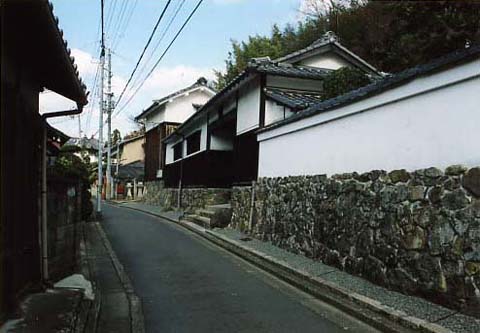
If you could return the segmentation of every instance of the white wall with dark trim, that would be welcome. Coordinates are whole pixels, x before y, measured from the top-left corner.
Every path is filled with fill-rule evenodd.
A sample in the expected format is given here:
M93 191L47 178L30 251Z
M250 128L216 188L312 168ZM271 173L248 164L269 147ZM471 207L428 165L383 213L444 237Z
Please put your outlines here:
M420 78L367 99L290 123L259 134L259 177L272 177L293 175L330 174L349 172L361 172L377 169L391 170L403 168L411 170L434 166L442 168L454 164L463 164L471 166L480 164L480 59L424 77ZM289 158L284 158L287 151Z

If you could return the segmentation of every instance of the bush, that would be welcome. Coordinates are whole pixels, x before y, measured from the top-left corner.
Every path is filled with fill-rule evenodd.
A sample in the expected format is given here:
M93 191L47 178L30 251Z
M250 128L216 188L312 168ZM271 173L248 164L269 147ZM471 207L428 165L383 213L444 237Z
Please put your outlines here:
M67 150L62 150L55 162L54 166L48 170L50 176L81 182L81 200L82 204L81 211L81 217L83 221L89 219L93 211L93 206L89 190L91 183L91 174L90 165L86 163L80 158L74 154L72 150L66 149Z
M344 67L337 70L331 72L325 77L324 82L324 93L323 99L325 100L336 97L369 84L371 80L368 76L361 71L360 70L347 67Z

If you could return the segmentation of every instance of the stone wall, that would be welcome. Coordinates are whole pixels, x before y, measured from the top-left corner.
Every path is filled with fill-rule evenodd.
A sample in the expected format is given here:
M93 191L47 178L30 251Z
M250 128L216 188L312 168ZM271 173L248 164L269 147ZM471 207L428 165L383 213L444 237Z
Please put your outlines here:
M196 209L203 208L208 205L212 205L229 203L231 195L231 189L221 188L183 188L181 191L181 207L180 209L186 212L194 212ZM178 210L178 188L166 188L161 181L145 182L146 192L143 198L143 201L148 204L157 205L162 207L166 210Z
M48 233L49 277L53 280L58 280L74 273L77 267L79 258L79 247L81 236L81 209L80 184L64 180L51 177L48 184L47 210L48 226Z
M418 295L447 306L480 316L480 168L467 169L462 166L451 166L443 172L435 167L411 172L400 170L390 172L374 171L362 174L353 173L331 176L309 176L274 178L262 178L255 186L255 200L252 227L248 222L250 215L251 187L234 188L232 195L232 216L231 227L239 229L259 239L266 241L293 252L301 254L370 280L380 285L409 294Z

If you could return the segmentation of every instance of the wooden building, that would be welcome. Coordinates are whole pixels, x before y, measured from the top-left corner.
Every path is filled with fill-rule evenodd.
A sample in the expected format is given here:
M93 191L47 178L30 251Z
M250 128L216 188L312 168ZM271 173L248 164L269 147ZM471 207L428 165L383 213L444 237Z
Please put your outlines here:
M257 130L293 116L310 106L322 100L323 80L330 71L346 66L359 69L364 73L376 78L383 77L376 69L341 45L332 33L328 33L310 46L279 59L271 60L267 57L252 60L244 71L213 97L197 112L177 128L175 132L165 139L166 147L166 162L164 178L167 186L174 187L181 185L188 186L226 187L256 180L258 176L258 166L259 146L257 140Z
M145 180L150 181L163 178L163 171L165 164L165 153L164 146L162 142L168 136L181 124L192 115L196 113L200 106L206 103L215 93L208 85L206 78L200 78L192 85L157 100L154 100L152 104L134 119L145 126Z
M14 310L15 300L32 286L39 282L42 276L39 237L41 214L41 194L42 146L44 139L46 123L39 113L39 94L45 87L83 106L86 102L85 87L78 76L78 72L58 26L58 18L54 17L52 4L45 0L5 0L0 3L1 47L1 175L0 270L0 317Z

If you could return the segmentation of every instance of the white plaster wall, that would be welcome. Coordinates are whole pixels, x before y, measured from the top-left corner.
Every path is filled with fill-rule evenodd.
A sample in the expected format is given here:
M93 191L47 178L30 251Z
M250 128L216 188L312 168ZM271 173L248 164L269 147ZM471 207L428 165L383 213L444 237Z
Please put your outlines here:
M298 65L314 67L323 68L334 69L338 69L342 67L349 66L348 62L343 59L337 55L333 53L327 53L325 54L318 54L303 60L298 63Z
M266 177L311 174L331 174L356 171L363 172L375 169L392 170L402 168L412 170L434 166L444 168L452 164L464 164L470 166L480 165L480 126L480 61L475 61L425 78L421 78L363 101L292 123L259 135L260 146L259 161L259 177ZM289 159L284 159L285 152L289 153Z
M237 117L237 135L241 134L256 128L259 126L260 98L260 86L259 82L252 82L240 89L238 102Z
M206 150L207 144L207 119L206 114L199 119L190 125L188 129L184 131L184 135L185 139L183 143L183 158L187 157L186 153L187 153L186 139L192 134L197 131L201 131L200 146L200 150L187 156L192 156L198 153ZM179 142L183 140L179 138L179 139L171 143L167 143L166 148L166 164L169 164L175 162L173 159L173 147Z
M144 119L146 120L145 124L146 130L147 132L165 121L165 105L163 105L159 107L157 111L151 113Z
M294 114L293 113L288 107L286 107L278 104L273 101L269 100L265 100L265 125L269 125L273 123L284 119Z
M173 122L182 123L195 113L197 111L192 104L204 104L213 96L208 89L201 88L199 89L185 94L174 99L170 102L167 102L166 106L165 121L169 122Z
M294 89L298 90L315 91L319 91L319 92L323 90L323 82L320 80L303 79L287 77L277 76L271 75L267 75L266 84L267 87L277 88Z
M217 131L211 135L210 145L210 149L212 150L229 151L233 150L233 138L231 133L229 133L225 130L223 131Z

